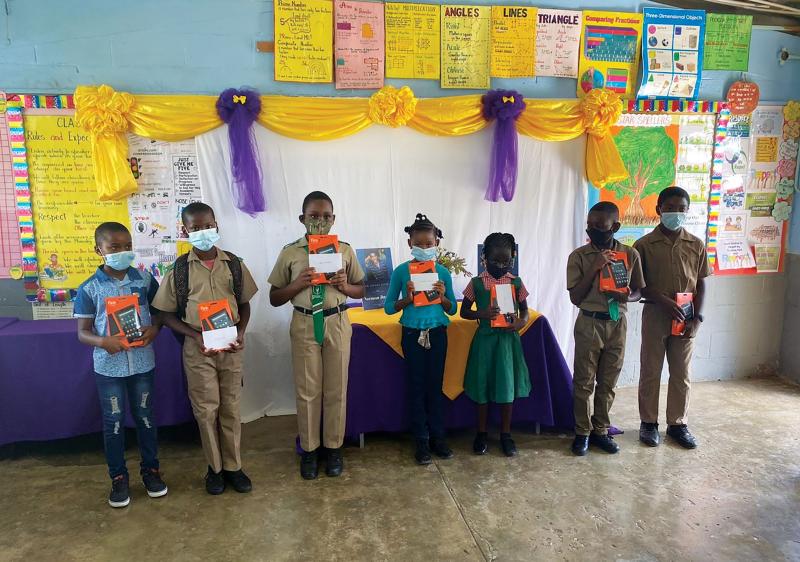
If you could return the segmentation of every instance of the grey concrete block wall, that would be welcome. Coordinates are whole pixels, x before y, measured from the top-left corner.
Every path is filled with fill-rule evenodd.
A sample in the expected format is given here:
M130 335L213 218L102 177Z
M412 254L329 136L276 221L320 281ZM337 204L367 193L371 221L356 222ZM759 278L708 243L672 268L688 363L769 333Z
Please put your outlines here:
M15 317L26 320L32 319L32 309L31 304L26 301L25 296L23 283L20 281L6 280L0 280L0 317Z
M787 254L785 307L784 316L784 322L780 352L780 372L786 377L800 383L800 254Z

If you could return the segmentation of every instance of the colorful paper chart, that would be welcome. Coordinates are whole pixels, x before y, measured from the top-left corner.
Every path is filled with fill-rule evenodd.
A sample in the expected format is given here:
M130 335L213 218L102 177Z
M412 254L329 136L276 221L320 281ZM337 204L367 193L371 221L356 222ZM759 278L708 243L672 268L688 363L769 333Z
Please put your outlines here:
M580 98L594 88L607 88L625 97L633 96L637 72L641 40L642 14L615 12L583 11L583 38L579 56L579 71L577 93Z
M21 243L19 233L18 209L14 178L14 173L11 148L6 110L6 98L5 93L0 92L0 102L3 106L0 110L0 278L19 279L23 276Z
M319 83L328 83L333 81L333 3L329 0L275 0L274 5L275 53L274 60L275 81L281 81Z
M704 47L704 69L709 70L747 71L749 67L749 54L751 41L752 23L753 16L749 15L707 13L706 37Z
M380 89L384 83L384 8L382 4L367 2L357 2L338 0L335 4L335 85L337 89Z
M578 58L580 49L581 23L582 15L580 11L539 9L537 15L535 52L535 76L547 76L577 78L578 74Z
M455 5L446 5L442 7L441 28L441 46L442 55L441 88L488 89L490 85L490 42L491 8L487 6Z
M431 79L438 80L440 76L440 5L396 3L385 3L386 78Z
M530 77L534 75L536 25L537 9L531 7L493 6L491 10L491 76L509 78Z

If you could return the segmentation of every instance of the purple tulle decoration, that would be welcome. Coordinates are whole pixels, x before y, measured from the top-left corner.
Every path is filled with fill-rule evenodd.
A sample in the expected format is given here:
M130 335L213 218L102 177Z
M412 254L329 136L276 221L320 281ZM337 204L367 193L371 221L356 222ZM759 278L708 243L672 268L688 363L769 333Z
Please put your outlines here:
M501 194L503 198L507 202L513 199L516 187L518 168L518 145L515 121L524 110L526 106L522 95L515 91L509 90L491 90L482 97L484 119L496 121L491 152L490 176L485 197L487 201L498 202Z
M252 125L259 115L261 108L260 94L255 90L243 88L239 90L231 88L222 92L217 100L216 107L218 115L228 126L228 130L231 153L231 165L234 182L233 191L236 208L252 216L267 209L262 185L262 172L259 162L254 131Z

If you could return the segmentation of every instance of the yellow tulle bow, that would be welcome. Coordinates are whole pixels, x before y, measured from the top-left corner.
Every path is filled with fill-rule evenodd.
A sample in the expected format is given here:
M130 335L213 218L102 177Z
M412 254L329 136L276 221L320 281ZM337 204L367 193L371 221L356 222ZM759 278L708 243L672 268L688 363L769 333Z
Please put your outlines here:
M246 96L244 95L233 95L233 96L232 100L234 104L239 103L243 105L246 103Z
M106 84L95 88L86 86L77 88L75 95L76 112L75 116L77 124L84 128L97 137L109 136L128 131L128 120L127 116L134 103L134 98L130 93L118 92Z
M515 103L515 99L514 96L510 96L510 97L503 96L502 98L502 102L505 103Z
M622 112L622 102L620 97L617 93L610 90L597 88L591 90L582 100L580 106L580 111L586 131L589 135L603 137L607 135L610 129L618 120Z
M393 127L404 126L414 117L417 101L412 90L407 85L399 89L392 86L385 86L369 98L369 117L372 122Z

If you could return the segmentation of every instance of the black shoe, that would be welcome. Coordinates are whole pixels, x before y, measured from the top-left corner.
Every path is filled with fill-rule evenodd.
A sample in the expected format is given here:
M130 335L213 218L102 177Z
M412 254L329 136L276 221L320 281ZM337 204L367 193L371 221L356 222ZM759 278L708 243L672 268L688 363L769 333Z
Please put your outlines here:
M658 430L658 423L651 423L641 422L640 429L639 440L648 446L655 447L659 445L661 440Z
M572 453L578 456L584 456L588 454L589 440L589 436L583 435L576 435L571 447Z
M343 470L343 460L341 448L327 449L326 474L329 477L337 477L341 475Z
M162 479L158 469L145 469L142 473L142 480L149 497L154 498L165 496L168 492L168 488Z
M206 478L206 484L205 484L207 493L214 495L221 495L225 490L225 481L222 472L216 474L209 466Z
M669 425L666 434L674 439L678 444L687 449L695 449L698 445L696 439L689 431L687 426L685 424L681 425Z
M310 452L303 451L301 456L300 471L302 478L308 480L312 480L318 478L318 457L317 450Z
M428 439L417 439L416 444L415 459L418 465L427 465L431 464L432 460Z
M473 450L476 455L483 455L487 454L488 450L488 433L484 432L478 432L474 440L473 445Z
M436 439L431 439L430 446L431 450L440 458L445 459L450 459L454 456L453 452L442 437Z
M252 483L248 476L240 469L236 471L227 471L223 470L223 476L225 481L231 485L236 492L241 493L249 493L252 489Z
M512 457L517 455L517 449L515 443L512 438L510 433L501 433L500 438L502 449L506 457Z
M108 500L109 505L114 508L119 508L128 506L130 502L129 489L129 480L127 475L120 475L112 479L112 488Z
M589 437L589 443L601 449L610 454L615 454L619 452L619 446L610 435L603 435L592 433Z

